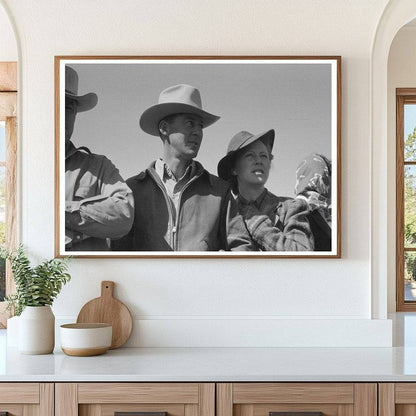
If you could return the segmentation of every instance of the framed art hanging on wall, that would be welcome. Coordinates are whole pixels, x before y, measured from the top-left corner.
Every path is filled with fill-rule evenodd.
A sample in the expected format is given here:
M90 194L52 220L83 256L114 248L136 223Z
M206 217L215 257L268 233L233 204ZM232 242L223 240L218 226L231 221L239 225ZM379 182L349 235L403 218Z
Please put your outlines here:
M82 257L184 257L259 258L340 257L341 215L340 211L341 57L220 56L132 57L56 56L55 61L56 202L55 217L55 247L57 256L72 255Z

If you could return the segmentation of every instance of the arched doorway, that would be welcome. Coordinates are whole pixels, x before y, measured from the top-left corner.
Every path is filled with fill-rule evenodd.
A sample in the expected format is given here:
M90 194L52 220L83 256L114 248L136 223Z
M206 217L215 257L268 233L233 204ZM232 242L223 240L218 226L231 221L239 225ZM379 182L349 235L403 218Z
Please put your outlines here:
M372 180L371 193L371 224L372 236L371 247L372 269L372 319L387 319L387 303L389 268L389 263L394 255L388 243L389 239L388 225L394 212L390 209L389 198L390 198L388 180L389 171L388 136L388 94L387 90L388 74L388 58L391 44L396 34L400 28L416 17L416 3L412 0L393 0L388 3L380 19L374 38L371 59L371 142L372 146L371 171Z

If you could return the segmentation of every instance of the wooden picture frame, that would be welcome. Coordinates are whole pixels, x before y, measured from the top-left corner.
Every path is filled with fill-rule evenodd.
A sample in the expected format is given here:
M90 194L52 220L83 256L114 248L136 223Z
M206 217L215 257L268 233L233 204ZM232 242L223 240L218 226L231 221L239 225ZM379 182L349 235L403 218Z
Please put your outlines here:
M57 257L68 255L80 257L215 258L340 258L341 254L341 57L337 56L55 56L55 63L55 253ZM75 150L86 146L92 154L105 155L117 169L124 181L146 170L149 164L162 156L162 141L140 129L140 117L147 109L158 104L159 94L168 87L185 83L197 88L201 94L203 110L221 117L219 121L203 130L203 140L195 158L210 174L217 175L217 163L225 156L230 139L239 131L249 131L256 137L272 128L275 132L272 166L265 187L274 195L311 202L310 195L315 194L308 210L319 207L309 219L312 228L323 226L327 234L325 238L309 232L314 245L301 251L283 248L281 242L292 238L284 234L290 227L280 221L282 217L276 205L270 225L283 234L277 237L279 245L253 244L248 251L241 251L234 245L211 243L212 236L202 236L200 245L186 247L187 237L174 237L183 244L174 245L166 236L162 244L152 246L124 245L122 249L117 248L118 236L106 239L107 247L78 248L76 238L82 241L92 237L78 229L67 239L68 209L74 216L84 203L72 204L68 185L74 178L68 179L66 136L64 127L67 118L65 109L66 73L68 66L78 74L78 96L94 93L98 96L98 104L90 111L77 115L71 138ZM133 190L136 207L135 222L130 232L138 242L138 206L149 202ZM161 227L172 227L167 219L165 225L158 224L154 232L147 232L149 239L156 239ZM326 181L327 193L324 197L315 186L318 180ZM297 193L293 189L305 175L309 185ZM316 157L320 160L306 172L299 168L306 161L316 161ZM330 174L325 177L312 169L318 166ZM247 222L240 222L246 227L250 239L255 237ZM194 225L193 231L197 234L207 225L201 220L201 229ZM218 219L216 226L222 227L223 219ZM201 207L212 206L202 201ZM144 242L146 233L140 228ZM208 217L215 215L208 208ZM179 220L182 213L179 200ZM75 199L79 200L84 196L78 195ZM227 229L225 239L230 236Z

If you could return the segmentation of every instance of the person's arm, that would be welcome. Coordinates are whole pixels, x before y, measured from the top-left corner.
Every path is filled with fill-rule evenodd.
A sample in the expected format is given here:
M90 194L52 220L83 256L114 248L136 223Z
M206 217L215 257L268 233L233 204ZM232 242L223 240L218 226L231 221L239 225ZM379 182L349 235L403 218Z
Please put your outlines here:
M99 172L97 179L98 183L98 195L75 201L66 201L65 206L65 226L70 230L90 236L100 238L119 238L128 233L133 223L134 211L134 205L132 192L120 175L116 167L106 158L101 158Z
M292 199L279 204L276 209L278 221L274 225L269 216L259 213L251 204L248 209L244 214L247 227L254 241L265 251L314 251L314 241L307 217L308 213L308 205L306 201L301 199Z

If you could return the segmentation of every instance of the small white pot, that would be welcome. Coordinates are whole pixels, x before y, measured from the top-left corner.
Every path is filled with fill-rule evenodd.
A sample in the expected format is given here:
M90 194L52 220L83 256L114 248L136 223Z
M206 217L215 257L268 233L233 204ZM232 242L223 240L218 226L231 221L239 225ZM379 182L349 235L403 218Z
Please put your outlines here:
M55 327L55 318L50 306L27 306L25 308L20 316L19 323L19 351L23 354L48 354L53 352L55 339L54 331Z
M80 356L90 356L103 354L111 347L112 335L112 327L110 324L102 323L75 323L69 324L61 325L60 330L61 345L62 349L67 355Z

